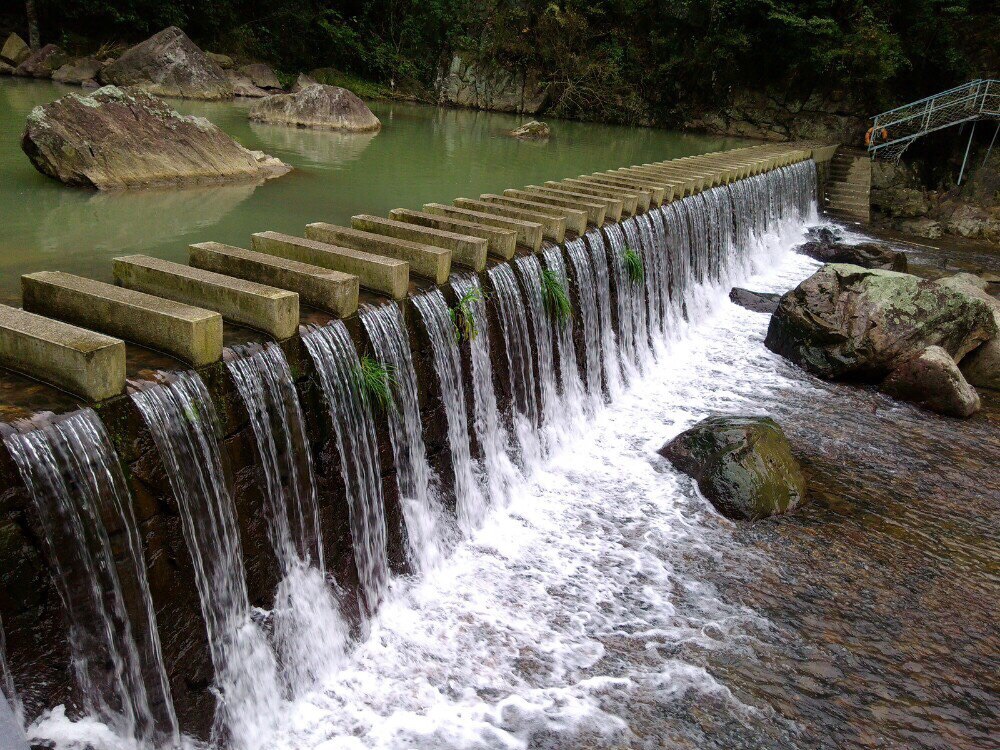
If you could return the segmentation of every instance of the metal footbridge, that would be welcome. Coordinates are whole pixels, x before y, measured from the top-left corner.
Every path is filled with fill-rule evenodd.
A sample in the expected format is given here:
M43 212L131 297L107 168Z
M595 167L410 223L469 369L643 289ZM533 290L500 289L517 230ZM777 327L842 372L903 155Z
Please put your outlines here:
M977 121L983 120L996 120L1000 131L1000 79L977 79L956 87L876 115L873 119L868 151L871 158L898 160L907 147L917 139L930 133L957 125L973 122L969 142L970 147Z

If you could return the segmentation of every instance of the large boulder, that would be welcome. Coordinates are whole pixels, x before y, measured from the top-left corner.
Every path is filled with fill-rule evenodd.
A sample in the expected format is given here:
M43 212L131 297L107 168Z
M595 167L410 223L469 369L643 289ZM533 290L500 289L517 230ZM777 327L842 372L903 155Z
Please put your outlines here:
M268 178L289 171L264 155L249 151L204 118L180 115L163 102L139 90L127 91L109 85L85 97L74 93L32 109L20 145L38 170L67 184L105 189L129 188L184 182L217 182Z
M309 86L318 84L319 82L309 75L305 73L300 72L295 81L290 89L292 93L296 93Z
M905 272L907 268L907 261L904 253L897 251L882 243L871 243L849 244L836 241L827 241L825 239L811 240L798 247L796 251L825 263L838 263L851 264L867 268L873 268Z
M283 86L272 68L265 64L261 63L254 63L242 66L237 70L245 76L256 86L263 89L270 89L281 90Z
M272 124L362 132L378 131L382 124L361 99L347 89L315 83L295 93L274 95L255 103L248 114L251 120Z
M87 86L96 86L98 77L103 65L101 61L88 57L84 57L75 60L62 66L52 74L52 79L57 82Z
M898 365L920 353L929 346L940 346L956 361L997 335L998 329L989 304L962 292L908 274L841 264L831 264L824 267L783 296L771 320L765 341L768 348L825 379L880 382Z
M1000 391L1000 335L980 345L960 360L959 366L966 380L973 385ZM962 273L938 280L938 284L948 287L973 299L981 301L991 309L996 325L1000 329L1000 301L987 292L988 282L985 278L967 273Z
M235 67L235 64L232 58L228 55L206 51L206 56L224 70L229 70Z
M893 397L915 403L923 407L942 414L963 418L973 415L980 407L980 399L974 388L968 383L952 357L940 346L930 346L918 354L899 364L879 386L882 391Z
M738 520L756 520L791 511L804 501L806 493L805 480L782 429L773 419L759 417L725 416L705 419L664 445L659 452L680 470L694 478L703 495L726 517Z
M15 70L14 75L26 77L41 78L48 78L52 76L53 72L68 62L70 58L61 48L54 44L48 44L43 47L19 64Z
M16 67L26 60L31 56L31 50L27 43L16 33L11 33L7 38L0 52L0 61L5 62L10 65Z
M549 138L551 134L550 128L546 123L532 120L509 132L512 137L528 140L541 140Z
M271 95L271 92L265 90L253 84L250 78L235 70L226 70L225 72L233 90L234 96L248 98L263 98Z
M101 73L102 82L119 86L138 86L153 95L210 100L230 99L233 95L232 85L222 69L188 38L179 28L169 27L129 49L117 60L106 66Z

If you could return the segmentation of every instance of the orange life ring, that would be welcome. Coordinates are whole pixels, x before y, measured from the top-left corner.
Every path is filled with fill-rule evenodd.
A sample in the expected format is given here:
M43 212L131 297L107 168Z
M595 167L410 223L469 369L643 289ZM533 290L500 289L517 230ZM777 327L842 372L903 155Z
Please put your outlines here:
M871 144L872 136L874 132L874 127L870 127L866 133L864 141L866 146L870 146ZM886 129L882 128L879 134L884 142L888 140L888 134Z

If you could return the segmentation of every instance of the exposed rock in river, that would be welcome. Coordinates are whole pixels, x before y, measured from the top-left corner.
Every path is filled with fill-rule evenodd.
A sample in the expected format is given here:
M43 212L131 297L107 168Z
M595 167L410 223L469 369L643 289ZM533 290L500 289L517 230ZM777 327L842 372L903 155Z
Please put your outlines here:
M224 70L228 70L234 68L235 64L233 60L230 56L223 54L205 51L206 56Z
M75 60L62 66L52 74L52 79L57 82L87 86L96 86L103 63L93 58L85 57Z
M546 123L532 120L509 132L512 137L531 140L540 140L549 138L551 134L550 128Z
M280 90L283 88L280 81L272 68L265 64L261 63L254 63L241 66L238 70L241 74L245 76L256 86L263 89L269 89Z
M4 62L15 67L19 65L31 56L31 51L27 43L17 33L11 33L6 40L0 52L0 61Z
M271 95L271 93L253 84L252 80L247 76L234 70L227 70L225 73L233 89L234 95L238 97L251 98L263 98Z
M793 510L805 500L805 480L782 429L773 419L762 417L726 416L705 419L679 435L658 451L679 469L695 479L703 495L726 517L738 520L757 520Z
M105 189L128 188L187 182L218 182L269 178L285 173L290 168L263 154L249 151L205 118L180 115L165 103L139 90L127 91L107 85L86 97L73 93L31 111L22 139L22 148L38 170L67 184Z
M291 93L296 93L309 86L318 84L319 82L309 75L305 73L300 73L291 88Z
M155 95L209 100L230 99L233 95L232 85L222 69L188 38L179 28L169 27L126 51L121 57L104 68L101 74L101 82L123 86L139 86L149 93Z
M378 131L382 124L362 100L347 89L315 83L295 93L271 96L256 103L249 112L249 118L255 121L293 126L363 132Z
M960 363L961 370L967 381L976 386L1000 390L1000 335L982 344L963 358ZM987 293L988 281L981 277L966 273L961 273L938 281L938 283L986 304L992 311L996 325L1000 330L1000 300Z
M968 383L952 357L942 347L930 346L917 355L899 364L881 384L880 389L889 395L902 400L910 401L936 412L951 416L968 417L980 409L980 399L974 388Z
M14 75L37 78L50 78L53 72L69 61L67 54L55 44L48 44L43 47L23 61L14 71Z
M771 314L777 309L781 295L776 293L759 292L737 287L733 287L729 294L729 299L734 303L752 311L757 312Z
M865 268L890 270L902 272L907 271L907 262L905 254L894 250L883 244L874 242L855 244L849 244L837 242L828 243L821 240L812 240L796 248L796 252L803 254L825 263L839 263L856 265Z

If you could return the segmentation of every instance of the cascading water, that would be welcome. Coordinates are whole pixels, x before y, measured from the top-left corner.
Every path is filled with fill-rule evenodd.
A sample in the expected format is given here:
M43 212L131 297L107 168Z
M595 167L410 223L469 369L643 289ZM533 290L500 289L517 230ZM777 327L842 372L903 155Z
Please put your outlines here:
M93 409L85 409L36 428L8 434L4 440L33 499L51 563L53 579L69 621L69 641L73 670L84 713L105 723L120 737L134 740L139 747L151 747L159 741L178 741L178 727L163 661L142 548L125 479L107 433ZM135 598L137 622L131 622L124 588ZM123 560L116 563L114 550L120 546ZM12 684L3 686L13 698ZM111 534L119 541L112 545Z
M594 291L599 315L600 337L603 367L603 380L609 396L614 399L621 391L623 386L621 364L619 358L619 339L615 331L611 300L611 282L608 265L608 250L601 231L590 231L584 237L587 245L594 283Z
M448 426L448 436L455 482L456 509L460 528L467 533L477 527L486 513L485 497L473 471L467 413L461 363L455 328L448 308L441 291L436 289L413 298L413 303L419 312L431 342L432 352Z
M326 577L314 472L299 399L285 355L278 345L236 347L227 365L247 408L256 442L264 481L263 487L268 506L268 527L271 540L282 574L272 612L274 640L286 694L292 697L312 687L342 661L348 636L348 629Z
M602 356L602 331L598 306L597 282L585 239L581 237L567 242L565 247L573 273L578 300L580 323L584 346L586 385L586 389L592 395L591 405L599 403L603 397Z
M313 328L304 336L303 341L314 362L329 410L341 463L341 472L347 495L354 552L361 588L362 604L369 613L374 612L384 595L388 580L387 533L374 423L371 411L375 406L364 402L358 385L361 363L356 348L343 322L336 320L325 326Z
M521 312L530 322L535 344L534 355L541 399L541 434L543 451L554 427L561 420L558 383L553 342L553 327L543 294L542 266L537 255L515 258L514 265L521 279L525 304Z
M219 697L215 734L227 737L231 747L243 750L267 747L278 719L281 696L275 659L262 629L251 618L242 550L234 505L225 483L218 445L218 420L213 403L200 377L195 372L179 373L170 384L156 384L133 394L133 399L151 433L179 509L187 546L191 557L215 673L215 684Z
M394 304L363 308L360 315L377 356L390 374L397 408L388 414L389 432L393 450L400 496L406 526L409 559L417 571L433 567L444 555L450 531L439 496L438 481L427 460L419 407L417 383L408 336L400 308Z
M10 748L10 750L28 750L28 742L23 730L24 719L23 710L6 659L6 646L5 635L2 621L0 621L0 748Z
M509 436L501 424L494 385L490 343L490 334L484 295L478 277L470 273L453 276L451 283L455 292L460 298L468 301L468 312L474 317L475 333L469 342L472 370L472 379L474 403L474 426L478 442L482 450L481 484L486 486L490 501L494 505L502 502L516 478L516 470L509 457Z
M548 319L550 327L554 329L558 355L561 390L560 392L564 413L562 418L565 424L570 424L582 418L585 408L585 389L580 377L573 338L573 322L571 317L561 321L554 320L550 312ZM546 249L542 256L546 269L568 290L568 279L567 272L560 247Z

